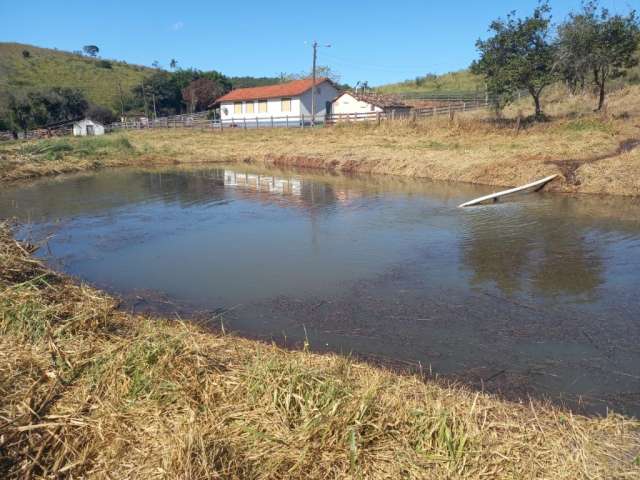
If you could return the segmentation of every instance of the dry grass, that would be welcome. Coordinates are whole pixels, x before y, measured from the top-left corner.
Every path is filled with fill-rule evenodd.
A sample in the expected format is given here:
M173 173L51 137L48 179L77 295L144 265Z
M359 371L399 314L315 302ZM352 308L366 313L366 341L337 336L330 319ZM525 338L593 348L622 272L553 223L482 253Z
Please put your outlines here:
M516 404L457 386L444 386L412 376L403 376L334 355L284 351L276 347L230 336L210 334L190 324L128 315L116 309L117 302L105 294L48 271L30 256L28 248L15 242L5 224L0 229L0 476L4 478L233 478L237 479L326 478L540 478L571 479L637 478L640 473L640 421L612 414L604 418L585 418L536 401Z
M453 121L443 118L375 124L351 124L322 129L228 130L223 133L197 130L171 130L135 131L113 135L114 143L129 141L132 148L127 152L117 148L97 149L98 153L91 155L77 145L85 140L63 140L72 147L53 158L29 152L24 143L9 144L0 149L0 180L31 177L55 173L129 164L193 163L247 161L271 165L310 167L354 172L377 173L502 186L517 185L545 175L560 173L564 178L551 184L549 189L565 192L603 193L622 195L640 195L640 164L637 150L625 153L616 152L621 142L633 138L640 139L640 86L634 86L610 94L607 116L592 113L593 98L586 96L568 97L563 90L550 90L546 110L555 118L548 123L526 124L517 132L514 117L518 111L526 115L530 107L528 99L508 110L506 119L495 121L477 113L458 116Z

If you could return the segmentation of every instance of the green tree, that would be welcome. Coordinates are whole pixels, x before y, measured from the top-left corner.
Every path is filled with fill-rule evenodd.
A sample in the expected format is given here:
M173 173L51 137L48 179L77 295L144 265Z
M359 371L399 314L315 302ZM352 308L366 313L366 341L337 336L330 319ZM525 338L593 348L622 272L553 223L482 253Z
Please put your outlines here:
M84 53L92 57L96 57L100 50L99 50L98 46L94 45L85 45L83 48Z
M580 89L584 89L587 77L591 74L591 67L589 63L589 59L595 36L596 26L592 15L569 13L569 19L558 26L557 69L572 93L576 93Z
M108 108L102 106L96 105L90 105L86 113L87 117L104 125L107 125L114 122L118 120L117 116L115 115L113 111Z
M9 99L9 121L13 129L26 131L33 128L43 127L50 124L73 120L83 116L87 110L89 105L84 96L78 89L56 87L51 89L42 91L34 91L12 95Z
M601 110L605 102L607 81L626 75L626 70L638 64L637 51L640 40L640 25L635 11L631 11L627 16L617 15L610 15L607 9L601 8L599 12L596 0L584 4L581 12L570 14L569 19L559 27L559 63L563 68L565 77L573 75L586 76L589 71L593 76L593 81L598 90L598 103L597 110Z
M550 40L550 8L546 2L542 2L534 10L532 15L523 19L516 18L515 12L511 12L505 20L501 19L494 20L489 26L494 35L486 40L478 40L476 45L480 53L480 59L472 63L471 72L485 77L488 91L503 102L511 101L518 90L526 89L533 98L536 117L543 117L540 97L543 89L555 80L554 66L555 46Z
M193 112L205 110L218 98L229 90L224 82L219 79L214 80L206 77L201 77L189 83L186 87L182 89L182 98L189 112Z

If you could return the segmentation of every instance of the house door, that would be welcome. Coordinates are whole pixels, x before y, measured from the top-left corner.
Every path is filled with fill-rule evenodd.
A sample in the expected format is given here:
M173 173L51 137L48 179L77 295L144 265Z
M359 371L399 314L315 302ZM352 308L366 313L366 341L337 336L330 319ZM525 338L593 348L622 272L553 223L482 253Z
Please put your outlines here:
M326 101L325 105L326 115L330 115L331 113L331 108L332 102L330 101Z
M94 128L94 126L92 125L87 125L86 128L86 132L87 136L91 136L95 135Z

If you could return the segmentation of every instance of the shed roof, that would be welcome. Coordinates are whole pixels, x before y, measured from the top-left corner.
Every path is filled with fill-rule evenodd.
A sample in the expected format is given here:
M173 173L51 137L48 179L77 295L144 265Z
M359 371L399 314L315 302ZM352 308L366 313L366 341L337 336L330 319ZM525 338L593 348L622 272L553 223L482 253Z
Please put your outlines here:
M350 91L346 92L343 92L334 99L334 101L341 97L343 95L348 94L356 99L373 105L382 108L410 108L410 106L403 102L400 97L392 95L372 93L357 93Z
M296 96L300 95L311 89L313 82L311 78L296 80L284 83L257 87L241 88L233 90L219 98L213 103L216 104L226 101L235 101L264 99L281 97ZM325 78L318 78L316 81L316 86L331 80Z
M75 124L73 125L79 124L83 122L90 122L96 125L103 126L101 123L94 120L88 117L84 117L86 118L79 119L73 122Z

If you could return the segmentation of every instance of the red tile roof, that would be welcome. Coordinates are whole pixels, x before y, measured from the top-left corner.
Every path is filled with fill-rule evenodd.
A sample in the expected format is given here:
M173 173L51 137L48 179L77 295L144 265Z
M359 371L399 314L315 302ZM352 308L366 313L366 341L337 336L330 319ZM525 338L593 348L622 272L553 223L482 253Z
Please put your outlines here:
M233 90L219 98L214 102L217 104L224 101L233 101L252 100L294 96L301 95L312 87L313 80L310 78L308 79L296 80L284 83L259 87L241 88ZM328 80L327 78L316 78L316 86Z

